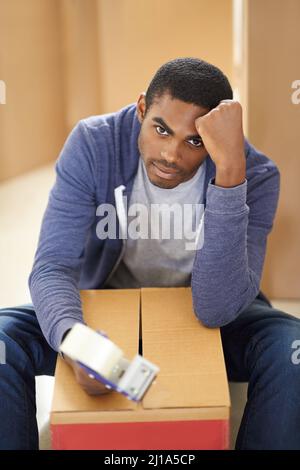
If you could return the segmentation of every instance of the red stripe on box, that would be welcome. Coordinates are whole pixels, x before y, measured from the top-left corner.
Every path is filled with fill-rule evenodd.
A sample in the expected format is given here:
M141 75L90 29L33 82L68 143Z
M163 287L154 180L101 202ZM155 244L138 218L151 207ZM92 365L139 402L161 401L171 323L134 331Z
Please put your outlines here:
M205 449L210 450L220 449L218 450L228 449L229 445L229 424L228 420L194 420L192 421L138 422L124 423L59 424L51 426L52 438L52 448L58 450L84 449L89 450L95 449L116 450L130 449L135 450L141 449L146 450L164 449L189 450Z

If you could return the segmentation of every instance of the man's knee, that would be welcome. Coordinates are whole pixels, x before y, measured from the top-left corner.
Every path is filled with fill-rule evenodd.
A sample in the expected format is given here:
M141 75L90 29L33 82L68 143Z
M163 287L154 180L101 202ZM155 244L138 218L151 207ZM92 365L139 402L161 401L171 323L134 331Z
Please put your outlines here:
M300 378L300 320L293 317L282 315L282 317L271 319L261 330L257 338L255 339L256 343L255 347L256 351L256 367L267 368L275 373L287 377L292 377L293 381L296 373L295 379L299 382ZM298 365L298 369L294 368Z
M0 364L15 364L24 367L30 359L29 349L28 346L30 343L29 333L26 326L26 322L22 322L22 318L20 315L25 312L20 310L18 306L14 308L4 308L0 309Z

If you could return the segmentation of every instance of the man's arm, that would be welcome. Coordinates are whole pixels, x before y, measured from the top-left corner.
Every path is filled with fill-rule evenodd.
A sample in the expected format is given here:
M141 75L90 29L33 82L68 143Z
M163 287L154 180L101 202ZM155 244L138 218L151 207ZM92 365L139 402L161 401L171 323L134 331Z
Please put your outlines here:
M79 123L72 131L66 142L56 165L56 182L50 193L47 209L44 215L36 254L32 270L29 279L29 286L37 317L44 335L53 349L58 350L64 333L77 322L83 322L80 296L78 289L78 283L87 233L95 217L96 210L95 193L95 180L99 177L95 157L89 145L89 141L84 123Z
M208 184L206 209L204 216L204 245L196 254L192 276L192 291L195 314L208 327L218 327L233 321L258 295L266 247L267 237L272 227L279 194L279 172L275 165L262 154L257 154L248 169L246 181L240 142L242 133L237 110L233 110L233 114L226 115L225 135L220 129L222 125L222 115L215 115L215 122L206 122L212 126L208 131L199 128L199 133L205 142L206 131L208 133L207 148L216 165L216 179ZM236 135L230 135L232 123L235 128ZM228 147L225 140L229 138L230 142ZM214 131L216 136L215 141L213 137Z

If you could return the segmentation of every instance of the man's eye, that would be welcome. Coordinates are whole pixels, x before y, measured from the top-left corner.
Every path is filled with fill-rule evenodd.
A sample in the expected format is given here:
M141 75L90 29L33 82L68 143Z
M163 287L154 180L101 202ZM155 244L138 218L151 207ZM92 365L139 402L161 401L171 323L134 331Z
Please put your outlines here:
M199 147L203 146L203 143L201 139L192 139L187 142L189 142L195 147Z
M156 130L157 133L161 135L168 135L167 131L161 126L155 126Z

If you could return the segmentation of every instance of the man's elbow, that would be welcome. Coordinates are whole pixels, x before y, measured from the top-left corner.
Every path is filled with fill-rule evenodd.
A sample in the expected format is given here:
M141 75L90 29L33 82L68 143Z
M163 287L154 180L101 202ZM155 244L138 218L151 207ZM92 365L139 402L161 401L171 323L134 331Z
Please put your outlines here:
M226 296L222 295L222 298L218 298L217 296L206 298L202 295L201 297L192 291L193 297L193 306L196 317L208 328L219 328L233 322L240 314L244 310L252 303L258 294L259 290L259 284L255 282L252 282L246 291L242 294L230 297L228 295L226 300Z
M199 321L207 328L219 328L226 325L230 323L237 318L239 312L228 308L225 308L219 311L215 309L211 309L202 307L198 305L194 305L194 312Z
M196 315L198 319L205 327L210 328L219 328L223 326L228 323L221 319L217 317L213 314L209 316L203 316L196 313Z

